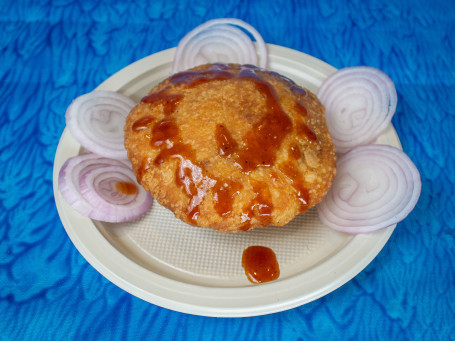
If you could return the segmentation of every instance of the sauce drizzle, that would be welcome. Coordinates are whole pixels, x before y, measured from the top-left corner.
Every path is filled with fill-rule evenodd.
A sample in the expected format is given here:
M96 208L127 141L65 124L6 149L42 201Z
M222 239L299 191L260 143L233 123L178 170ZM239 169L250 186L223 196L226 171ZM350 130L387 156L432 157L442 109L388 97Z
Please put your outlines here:
M135 121L132 126L132 130L136 132L143 130L147 128L149 124L153 123L155 120L152 116L148 115L149 116L145 116Z
M152 160L148 159L143 164L138 174L144 174L146 168L150 167L150 161L157 166L169 159L176 159L178 164L175 173L175 180L177 184L183 191L189 200L186 213L188 222L192 223L196 223L199 215L199 207L206 195L209 189L215 185L216 180L208 176L203 174L203 166L196 162L196 154L193 148L188 144L183 143L180 136L180 132L173 116L167 116L155 123L152 129L152 136L150 143L153 148L159 148L161 152Z
M257 90L265 97L268 110L264 115L262 120L253 126L251 130L246 133L243 139L243 148L237 154L236 163L246 174L260 166L269 166L273 165L276 157L276 153L285 137L292 129L292 123L290 119L283 110L277 98L276 92L272 85L257 74L253 68L242 68L237 77L241 79L254 82Z
M238 146L237 142L235 141L230 133L224 125L220 124L219 123L216 127L215 138L217 143L218 151L219 155L226 157L228 157L237 150Z
M278 167L282 173L286 175L290 179L295 190L299 201L299 211L302 213L306 211L308 207L309 203L309 193L305 186L304 187L304 182L298 170L296 162L292 161L286 161L279 164Z
M300 116L296 116L295 119L295 126L297 133L305 138L309 143L313 143L317 141L317 137L315 133L308 127Z
M235 197L244 186L239 182L228 180L225 181L218 181L214 187L214 205L215 209L219 215L223 217L228 215L232 213L233 205Z
M243 208L243 212L241 218L241 224L242 222L241 230L245 231L251 228L252 218L256 218L259 222L261 226L265 226L270 224L272 220L271 214L273 210L273 204L270 199L271 197L269 187L259 182L255 182L253 185L253 191L255 195L253 199Z
M174 74L169 81L175 85L185 85L188 87L195 87L204 83L217 80L225 80L233 78L234 74L231 72L226 70L226 65L222 64L212 64L210 68L204 71L185 71Z
M183 95L179 94L171 94L166 92L167 88L155 93L151 93L140 100L145 103L149 103L155 106L160 104L163 105L163 110L165 115L169 115L174 112L179 101L183 99Z

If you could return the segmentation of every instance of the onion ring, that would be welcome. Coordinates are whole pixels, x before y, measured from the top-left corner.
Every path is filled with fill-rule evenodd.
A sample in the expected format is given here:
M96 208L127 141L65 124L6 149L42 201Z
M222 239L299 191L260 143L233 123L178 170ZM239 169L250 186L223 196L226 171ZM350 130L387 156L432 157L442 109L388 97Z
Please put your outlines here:
M60 170L58 180L59 190L66 201L79 213L92 219L108 222L123 222L137 219L149 209L152 203L152 196L137 183L133 172L129 165L124 161L101 157L92 153L86 153L68 159ZM118 185L134 189L130 192L118 190Z
M421 192L421 181L419 171L407 155L402 151L394 147L386 145L377 145L372 144L357 147L343 155L337 160L337 173L329 193L317 207L319 219L327 226L337 231L352 234L367 233L391 226L403 220L415 207Z
M177 46L172 68L172 72L174 73L207 63L224 62L243 64L250 64L266 68L268 64L268 54L266 45L262 37L255 28L240 19L228 18L210 20L198 26L184 36ZM257 48L248 35L235 26L240 27L251 33L257 44ZM258 59L257 51L261 57Z
M357 146L371 143L384 131L390 122L395 112L397 104L397 93L394 83L387 74L377 68L366 66L357 66L342 68L330 76L323 82L317 93L319 99L326 109L326 119L328 127L333 139L337 152L343 153Z
M136 104L132 99L120 93L109 91L100 91L96 90L78 97L72 102L66 111L65 117L67 126L71 133L83 147L92 152L104 157L118 159L127 159L127 154L124 145L124 134L123 130L126 118L130 111Z

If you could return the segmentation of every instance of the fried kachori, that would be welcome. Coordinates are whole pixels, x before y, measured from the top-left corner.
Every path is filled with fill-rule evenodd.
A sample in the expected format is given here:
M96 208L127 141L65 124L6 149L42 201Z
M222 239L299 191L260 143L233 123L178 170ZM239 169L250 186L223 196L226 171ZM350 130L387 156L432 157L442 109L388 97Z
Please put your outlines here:
M154 87L129 114L125 127L125 145L138 181L160 204L174 212L176 217L187 223L202 227L209 227L222 232L233 232L269 225L283 225L321 201L331 186L336 170L335 149L325 121L324 108L314 94L279 74L249 65L223 64L208 64L175 74Z

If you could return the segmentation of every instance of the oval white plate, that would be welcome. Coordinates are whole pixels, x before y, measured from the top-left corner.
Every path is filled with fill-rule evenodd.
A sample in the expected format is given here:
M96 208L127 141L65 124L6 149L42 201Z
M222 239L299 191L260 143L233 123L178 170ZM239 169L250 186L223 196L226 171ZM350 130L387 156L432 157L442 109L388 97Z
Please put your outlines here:
M83 257L98 271L109 280L126 291L146 301L172 310L199 315L225 317L235 317L261 315L290 309L320 298L346 283L360 272L376 257L391 235L395 226L371 234L352 236L335 232L320 223L314 209L296 218L285 227L268 227L235 234L223 234L210 230L189 226L179 221L168 211L155 202L151 210L138 221L124 224L111 224L94 221L80 215L72 209L60 195L57 184L58 172L66 159L81 152L81 147L65 128L58 146L55 158L53 174L55 200L60 217L68 235ZM169 76L175 49L169 49L137 61L115 74L100 85L97 89L118 91L138 101L158 82ZM315 92L326 77L337 70L333 67L315 58L297 51L269 44L270 63L269 68L292 79L297 83ZM241 263L243 250L250 245L261 245L270 247L276 253L281 272L279 280L259 285L252 285L246 278ZM399 139L392 125L377 141L401 148Z

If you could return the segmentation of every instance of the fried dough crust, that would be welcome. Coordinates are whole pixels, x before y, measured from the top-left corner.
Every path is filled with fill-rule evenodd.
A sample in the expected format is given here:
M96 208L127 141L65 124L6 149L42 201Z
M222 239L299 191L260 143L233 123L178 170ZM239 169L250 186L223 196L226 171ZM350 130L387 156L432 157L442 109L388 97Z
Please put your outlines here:
M125 147L139 183L154 196L158 203L174 212L175 216L185 222L196 226L207 227L223 232L235 232L268 225L282 226L321 201L331 186L336 170L335 149L324 118L324 108L314 94L281 75L248 65L224 64L207 64L172 76L154 87L129 114L125 126Z

